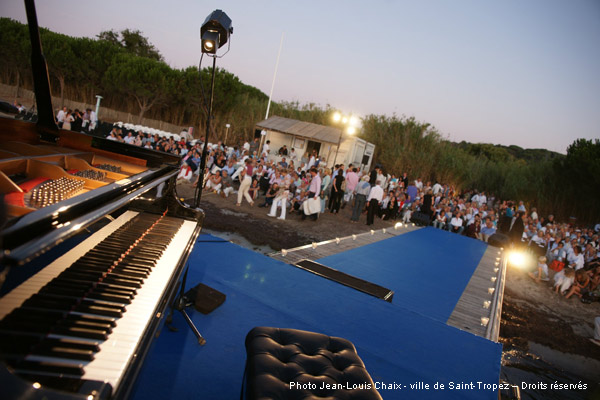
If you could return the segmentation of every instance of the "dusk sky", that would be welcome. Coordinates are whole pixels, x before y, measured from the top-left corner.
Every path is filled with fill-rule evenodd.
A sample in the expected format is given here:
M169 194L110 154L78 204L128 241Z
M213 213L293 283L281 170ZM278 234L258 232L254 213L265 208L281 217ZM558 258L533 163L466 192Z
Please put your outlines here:
M576 138L600 138L600 0L528 0L478 1L456 0L407 1L379 0L369 1L208 1L176 0L172 1L112 0L95 1L45 0L36 3L39 25L72 36L94 37L103 30L139 29L156 46L169 65L178 69L198 64L200 56L199 29L207 15L220 8L232 19L234 28L230 52L217 61L217 65L235 74L240 80L269 94L282 33L284 40L273 96L275 101L296 101L332 107L361 117L370 114L410 116L433 125L445 137L451 140L516 145L527 148L545 148L563 153ZM0 16L26 22L23 1L1 1ZM203 68L212 61L204 58Z

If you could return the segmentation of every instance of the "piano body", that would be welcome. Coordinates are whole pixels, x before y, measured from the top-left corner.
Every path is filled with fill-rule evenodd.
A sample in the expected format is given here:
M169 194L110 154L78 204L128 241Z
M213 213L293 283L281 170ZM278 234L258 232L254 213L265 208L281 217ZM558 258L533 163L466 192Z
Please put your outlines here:
M201 210L181 203L176 196L175 185L180 157L81 133L59 130L54 122L46 68L41 49L33 0L25 0L32 43L32 62L39 118L37 124L0 116L0 192L5 200L0 237L1 261L0 286L0 386L3 398L91 399L110 398L126 398L166 309L176 294L187 259L199 234L204 214Z

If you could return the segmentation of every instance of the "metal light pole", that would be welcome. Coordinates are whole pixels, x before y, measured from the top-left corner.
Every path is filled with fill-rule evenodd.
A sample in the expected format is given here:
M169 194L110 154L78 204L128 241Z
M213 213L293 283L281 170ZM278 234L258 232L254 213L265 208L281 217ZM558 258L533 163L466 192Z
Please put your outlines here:
M98 118L99 114L99 110L101 101L103 98L102 96L98 95L95 96L97 99L95 112L96 114L96 118Z
M356 130L355 126L358 121L356 117L352 116L348 117L341 114L337 112L333 115L333 120L337 123L341 122L344 127L340 129L340 133L335 155L334 160L333 166L335 166L337 161L338 152L341 144L342 137L344 130L345 126L346 131L349 135L353 135Z
M231 125L228 123L224 126L226 126L226 132L225 139L223 144L224 144L225 147L227 143L228 131Z

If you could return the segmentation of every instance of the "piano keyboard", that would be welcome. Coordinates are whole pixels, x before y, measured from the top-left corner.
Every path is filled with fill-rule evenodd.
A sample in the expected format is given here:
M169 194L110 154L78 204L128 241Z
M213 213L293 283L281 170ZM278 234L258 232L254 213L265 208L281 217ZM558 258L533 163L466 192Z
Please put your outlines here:
M135 357L138 344L151 321L162 296L197 226L197 222L128 211L0 299L0 357L19 374L31 380L41 382L63 380L66 385L85 380L108 382L116 391L129 364Z

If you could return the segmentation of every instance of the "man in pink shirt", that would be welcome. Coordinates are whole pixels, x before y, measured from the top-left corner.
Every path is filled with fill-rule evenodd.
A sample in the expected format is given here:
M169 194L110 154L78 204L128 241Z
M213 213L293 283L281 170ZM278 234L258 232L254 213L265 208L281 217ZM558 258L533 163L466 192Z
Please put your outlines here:
M354 167L346 173L346 188L344 197L342 205L342 208L344 208L348 202L352 200L354 190L360 179L357 172L358 171L356 167Z

